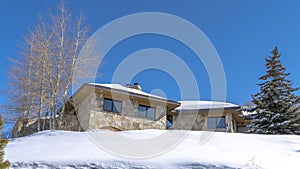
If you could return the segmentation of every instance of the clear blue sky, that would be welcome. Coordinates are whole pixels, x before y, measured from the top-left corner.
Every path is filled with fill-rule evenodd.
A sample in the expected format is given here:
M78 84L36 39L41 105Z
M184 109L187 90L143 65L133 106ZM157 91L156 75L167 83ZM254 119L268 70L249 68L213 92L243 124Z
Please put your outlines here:
M296 86L300 86L300 9L300 1L254 0L248 1L234 0L223 1L217 0L197 0L185 1L171 0L167 1L155 0L148 1L134 0L128 1L124 0L96 1L98 0L81 1L77 0L71 1L65 0L73 13L78 13L81 9L87 17L87 22L91 27L91 34L109 22L123 16L139 12L161 12L173 14L188 20L204 32L214 45L222 61L225 70L227 82L227 101L238 104L242 104L251 99L251 94L256 93L259 89L256 85L260 76L264 74L264 57L268 56L273 48L277 45L282 55L282 63L291 74L290 78ZM6 73L9 64L8 57L16 57L20 51L19 47L29 28L33 27L38 21L38 13L47 14L48 9L54 9L58 1L48 0L13 0L0 1L0 54L1 60L0 64L1 88L5 87L7 83L7 77ZM202 100L210 100L210 83L204 67L194 64L194 54L184 45L173 39L155 35L143 35L124 40L111 50L104 59L105 63L99 70L103 75L97 81L110 83L114 70L120 61L132 52L146 48L159 48L171 51L181 57L191 68L196 75ZM167 74L157 70L150 70L139 73L131 82L138 81L146 92L157 88L162 90L169 99L180 100L180 94L175 80ZM4 103L6 95L1 94L0 103Z

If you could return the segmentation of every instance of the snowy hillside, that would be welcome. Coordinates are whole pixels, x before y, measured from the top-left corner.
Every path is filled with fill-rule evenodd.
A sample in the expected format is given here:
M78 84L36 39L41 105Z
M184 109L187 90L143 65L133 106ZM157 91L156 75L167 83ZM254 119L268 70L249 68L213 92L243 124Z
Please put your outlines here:
M223 133L213 133L208 141L203 144L199 144L200 136L206 133L199 131L191 131L188 135L180 144L167 153L148 159L138 160L134 159L117 157L112 155L95 145L85 132L53 131L45 131L21 138L12 139L9 143L6 149L6 157L12 164L12 168L108 168L189 168L251 168L268 168L273 169L290 168L300 168L300 136L277 136L241 134ZM143 139L156 136L164 133L166 131L156 130L145 130L141 131L134 131L120 132L121 135L132 138L139 137L138 139ZM171 131L175 133L181 131ZM96 131L101 134L102 131Z

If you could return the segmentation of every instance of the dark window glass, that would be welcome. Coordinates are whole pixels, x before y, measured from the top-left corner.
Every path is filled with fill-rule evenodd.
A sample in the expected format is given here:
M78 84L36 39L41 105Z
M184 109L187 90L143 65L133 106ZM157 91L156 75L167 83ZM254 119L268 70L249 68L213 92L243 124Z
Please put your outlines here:
M122 111L122 102L120 101L115 101L114 99L113 104L113 112L121 113Z
M106 99L104 99L103 108L105 111L112 111L112 108L113 104L112 100Z
M216 127L216 119L213 117L208 117L207 126L209 129L215 129Z
M172 127L173 120L171 119L173 118L172 115L167 115L166 127L168 128Z
M223 128L227 127L226 126L226 122L225 117L208 117L207 123L207 127L210 129Z
M121 113L122 111L122 103L123 102L109 99L104 99L103 106L103 110L112 112Z
M139 114L138 112L139 117L146 117L147 113L147 107L145 106L140 106L139 105L138 110Z
M118 101L115 101L114 99L113 104L113 112L120 113L122 112L122 102Z
M171 122L172 124L173 120L173 116L171 115L167 115L167 120Z
M152 107L148 108L147 113L147 118L154 119L155 119L155 108L150 108Z
M138 115L139 117L148 118L154 120L155 118L155 108L154 108L147 106L139 105L138 110Z
M218 124L217 128L225 128L226 126L226 122L225 117L219 117L217 120L217 124Z

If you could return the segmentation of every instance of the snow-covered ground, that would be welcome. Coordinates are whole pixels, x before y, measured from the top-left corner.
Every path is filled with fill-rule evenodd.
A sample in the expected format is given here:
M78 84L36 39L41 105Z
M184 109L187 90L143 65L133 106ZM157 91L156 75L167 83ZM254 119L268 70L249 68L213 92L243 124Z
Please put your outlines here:
M200 137L207 133L200 131L190 131L187 136L180 144L164 154L147 159L134 159L117 157L101 149L90 138L86 132L54 131L44 131L30 136L10 140L5 152L6 157L11 163L13 168L115 168L138 168L142 169L147 168L234 168L268 168L272 169L293 168L300 168L300 137L291 135L281 135L277 136L271 135L263 135L223 133L220 132L211 134L210 138L202 144L200 144ZM131 138L144 139L157 136L162 134L166 131L158 130L144 130L140 131L133 131L119 132L118 134ZM101 135L101 131L95 131ZM173 132L183 132L181 131L170 131ZM138 151L135 148L131 151Z

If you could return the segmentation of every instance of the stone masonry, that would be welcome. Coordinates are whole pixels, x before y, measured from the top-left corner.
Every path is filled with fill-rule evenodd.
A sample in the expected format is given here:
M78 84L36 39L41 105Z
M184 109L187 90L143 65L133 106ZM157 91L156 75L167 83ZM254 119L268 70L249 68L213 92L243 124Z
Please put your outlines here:
M122 100L122 114L104 111L103 110L103 100L104 98L102 94L91 93L85 98L80 103L75 109L70 112L66 112L63 116L56 124L61 123L56 129L63 130L76 131L80 131L96 129L108 129L113 128L119 130L131 130L154 129L166 129L166 108L162 105L153 105L156 109L156 119L154 120L143 118L138 118L138 101L129 99ZM19 118L16 122L13 128L12 137L19 137L29 135L37 132L37 118ZM45 126L44 130L49 130L49 119L41 119L42 126L45 120Z
M93 129L98 129L111 127L120 130L130 130L153 129L166 129L166 109L161 105L155 105L156 111L156 120L152 120L144 118L138 118L138 100L131 100L127 99L122 101L122 114L117 113L109 112L103 110L103 100L104 98L102 94L92 93L84 99L78 107L76 111L78 116L79 121L84 130Z

